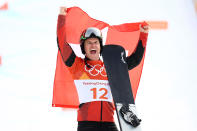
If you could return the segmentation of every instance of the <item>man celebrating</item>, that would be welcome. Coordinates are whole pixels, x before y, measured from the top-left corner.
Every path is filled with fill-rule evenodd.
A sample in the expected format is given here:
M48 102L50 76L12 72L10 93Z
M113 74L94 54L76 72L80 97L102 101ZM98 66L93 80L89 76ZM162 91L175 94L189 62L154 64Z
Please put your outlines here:
M113 119L114 112L114 108L112 103L112 99L109 85L108 80L103 62L100 59L100 54L102 53L103 43L103 39L101 31L97 28L93 27L90 27L83 31L80 38L79 37L81 50L85 57L84 59L77 57L73 50L69 45L66 40L65 31L64 27L66 19L65 20L66 11L66 7L61 7L60 12L58 17L57 30L57 41L58 45L63 61L68 68L74 80L75 86L76 86L80 104L78 111L78 131L118 131ZM127 57L126 61L128 65L128 69L130 70L137 66L140 62L143 56L146 45L147 36L148 30L148 26L140 27L140 37L138 45L133 53L128 57ZM124 107L124 112L133 112L128 109ZM131 120L130 118L126 121Z

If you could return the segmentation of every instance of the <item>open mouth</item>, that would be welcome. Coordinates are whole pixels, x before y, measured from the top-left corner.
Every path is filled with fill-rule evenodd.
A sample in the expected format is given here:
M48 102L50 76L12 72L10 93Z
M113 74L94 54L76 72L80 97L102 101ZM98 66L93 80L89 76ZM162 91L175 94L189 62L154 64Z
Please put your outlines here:
M96 49L91 49L90 52L92 54L96 54Z

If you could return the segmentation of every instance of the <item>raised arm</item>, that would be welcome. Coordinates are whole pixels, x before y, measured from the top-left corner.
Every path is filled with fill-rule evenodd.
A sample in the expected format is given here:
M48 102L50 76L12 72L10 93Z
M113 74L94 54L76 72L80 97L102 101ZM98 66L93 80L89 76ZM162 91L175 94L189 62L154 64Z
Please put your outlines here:
M57 30L57 42L59 50L61 54L63 60L66 66L67 66L71 67L73 64L76 57L75 53L74 52L70 46L66 41L65 26L66 10L66 8L64 7L60 7L60 12L58 17Z
M140 64L141 60L142 60L146 45L147 41L148 33L149 29L149 25L142 26L140 23L140 36L137 47L136 48L132 54L126 58L126 61L128 65L128 69L130 70L134 68L135 67Z

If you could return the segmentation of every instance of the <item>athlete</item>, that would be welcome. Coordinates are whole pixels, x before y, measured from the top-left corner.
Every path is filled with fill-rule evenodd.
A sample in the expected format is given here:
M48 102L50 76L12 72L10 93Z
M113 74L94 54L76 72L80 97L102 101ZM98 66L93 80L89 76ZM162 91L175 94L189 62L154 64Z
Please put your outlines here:
M85 57L84 59L77 57L73 50L66 41L64 26L65 22L66 8L61 6L60 11L58 18L57 29L57 41L59 50L63 59L63 61L68 68L74 80L75 85L77 89L80 104L79 106L77 119L78 123L77 131L118 131L118 130L114 122L114 107L112 103L112 96L110 90L106 73L104 66L104 64L100 59L100 55L102 52L103 45L103 41L102 34L100 30L94 27L90 27L83 31L80 38L80 42L81 50ZM146 45L148 29L148 26L140 27L140 38L137 46L134 53L127 57L126 61L128 65L128 69L130 70L137 66L140 62L143 56ZM125 108L121 110L126 113L123 114L127 115L130 111L132 113L129 108ZM132 122L133 119L128 119L131 125L135 126L137 122ZM140 121L138 118L134 118L135 115L129 115L137 121L138 126Z

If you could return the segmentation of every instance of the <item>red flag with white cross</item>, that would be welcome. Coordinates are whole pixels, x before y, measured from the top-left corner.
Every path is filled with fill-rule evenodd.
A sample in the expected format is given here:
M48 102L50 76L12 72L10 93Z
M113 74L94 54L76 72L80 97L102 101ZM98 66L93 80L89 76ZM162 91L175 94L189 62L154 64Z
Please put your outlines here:
M102 32L103 38L103 43L107 45L108 44L115 44L122 45L125 49L126 50L128 55L130 55L135 49L138 43L139 39L140 32L139 28L139 24L145 24L143 23L127 23L119 25L110 25L102 21L91 18L88 14L79 8L77 7L72 7L67 9L67 12L65 17L66 21L64 29L65 27L66 42L70 44L77 56L79 56L83 57L83 56L80 50L80 43L79 41L82 31L89 27L95 27L99 28ZM63 62L62 58L59 51L58 51L55 75L53 93L53 99L52 106L57 107L78 108L79 103L77 91L74 82L70 73L67 68ZM139 84L143 66L144 60L144 56L140 64L129 72L131 84L134 97L136 97L137 91Z

